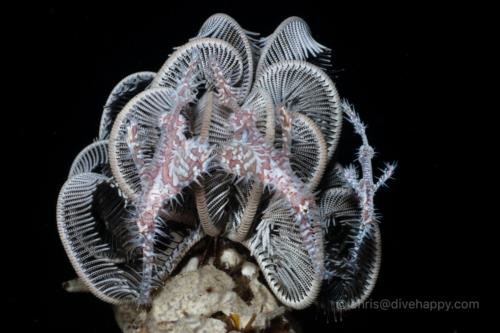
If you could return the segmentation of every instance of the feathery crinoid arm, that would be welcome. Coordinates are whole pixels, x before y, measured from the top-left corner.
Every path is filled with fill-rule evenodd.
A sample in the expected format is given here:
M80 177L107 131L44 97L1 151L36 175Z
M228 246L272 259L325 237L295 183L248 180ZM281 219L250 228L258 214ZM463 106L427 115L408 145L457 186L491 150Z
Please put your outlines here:
M290 17L283 21L270 36L261 39L262 48L256 71L256 79L271 65L289 60L305 60L318 57L320 61L326 65L329 63L329 49L315 41L312 36L309 27L305 21L298 17Z
M145 71L144 72L140 72L129 75L120 81L112 90L105 104L100 123L99 134L99 139L101 140L108 139L114 122L118 114L129 101L139 93L147 89L157 73Z
M78 174L88 172L92 172L106 175L107 176L111 176L111 172L109 168L108 159L108 140L101 140L93 143L84 148L77 156L74 160L70 168L68 179Z
M200 222L206 234L213 237L219 235L222 231L226 220L231 188L232 177L219 168L212 168L209 173L199 180L199 184L193 186L197 211ZM214 96L214 92L210 90L203 95L195 109L194 124L194 134L214 147L218 147L229 139L232 135L231 130L228 125L228 120L231 110L223 106Z
M343 185L326 188L320 196L320 216L325 236L325 267L324 282L319 299L321 307L328 311L343 311L355 308L366 300L374 288L380 267L381 255L381 243L379 225L375 223L366 225L362 223L361 211L358 198L355 193L345 181L344 177L337 177Z
M57 223L60 236L67 254L76 272L91 292L104 301L114 304L133 301L138 295L137 288L140 278L137 268L129 259L123 240L128 237L118 230L124 230L126 234L131 230L124 229L122 222L127 216L124 203L116 189L110 188L110 180L105 176L94 173L79 173L68 180L61 189L58 200L57 209Z
M145 179L144 175L146 167L150 165L160 140L161 132L158 125L160 115L164 112L168 112L173 108L172 92L161 89L149 89L135 96L123 109L118 115L111 131L109 142L109 161L113 175L121 189L129 200L136 200L140 195L145 185L143 182Z
M279 107L284 106L288 112L303 114L313 121L320 130L323 135L327 145L328 159L332 158L341 133L342 121L342 111L340 108L340 102L337 90L331 79L318 67L306 62L294 60L280 62L267 67L257 79L256 86L266 91L271 97L275 106Z
M215 62L220 66L223 76L228 83L236 89L242 89L243 62L239 53L231 44L222 40L214 38L199 38L191 41L176 50L165 63L160 70L152 83L152 87L169 87L173 88L178 87L178 82L184 78L186 64L198 63L199 75L194 77L204 82L208 90L215 85L211 69L210 63ZM242 101L244 97L240 93L237 101Z
M254 55L257 49L256 40L251 36L256 34L245 30L231 17L225 14L218 13L211 16L206 20L200 29L197 38L208 38L206 37L216 38L227 42L237 50L241 58L243 66L243 72L240 93L244 98L249 94L253 81L254 76L255 62Z
M269 286L278 299L284 304L296 309L301 309L310 306L316 299L321 286L322 276L317 270L315 262L316 258L311 255L303 245L303 239L300 226L296 223L293 211L288 201L277 191L271 198L268 206L264 209L262 217L253 234L243 244L247 246L257 261ZM319 234L321 230L315 230ZM314 228L319 227L315 224Z

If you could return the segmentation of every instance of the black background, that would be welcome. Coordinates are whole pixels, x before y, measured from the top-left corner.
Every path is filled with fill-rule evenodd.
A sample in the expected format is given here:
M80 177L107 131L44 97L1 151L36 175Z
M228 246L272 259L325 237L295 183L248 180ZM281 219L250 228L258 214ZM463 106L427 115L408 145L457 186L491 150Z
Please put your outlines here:
M245 4L197 3L185 1L176 5L154 6L85 7L69 8L50 6L16 12L15 23L5 30L16 65L5 63L14 72L13 91L7 98L16 102L7 112L14 118L7 123L10 143L6 145L10 154L8 179L12 202L5 208L12 213L4 222L10 228L6 232L8 275L13 282L7 285L7 306L16 322L34 331L95 332L118 332L110 307L89 295L65 294L60 283L75 276L58 238L55 219L56 199L74 157L96 137L103 104L114 85L128 74L143 70L158 70L173 47L182 44L195 35L205 19L215 12L229 13L246 29L269 35L282 20L295 14L308 22L316 39L332 49L333 70L331 74L341 95L353 103L368 126L368 135L378 154L374 166L381 166L383 161L399 161L395 177L376 197L376 204L382 214L383 256L381 274L371 298L379 299L483 301L478 289L480 278L478 258L482 220L478 220L464 185L471 182L473 169L467 156L475 150L469 140L473 112L464 76L476 64L468 57L477 42L472 32L474 12L456 14L453 8L438 9L430 6L332 8L306 3L300 5ZM311 309L296 314L308 332L347 332L361 328L388 331L422 331L461 332L481 326L480 310L437 312L421 310L360 310L344 313L342 322L327 322L318 311ZM336 156L343 164L352 161L358 141L347 124Z

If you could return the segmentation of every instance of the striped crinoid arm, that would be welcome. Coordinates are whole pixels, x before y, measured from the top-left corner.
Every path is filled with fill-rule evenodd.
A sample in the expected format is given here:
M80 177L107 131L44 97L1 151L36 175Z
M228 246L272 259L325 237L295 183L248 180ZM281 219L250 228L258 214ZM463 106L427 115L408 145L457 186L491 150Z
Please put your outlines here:
M343 175L344 174L344 170L343 166L338 163L332 163L333 165L328 168L325 172L319 187L323 190L328 189L334 187L342 187L346 186L345 179Z
M256 86L266 91L271 97L276 106L284 106L289 113L297 112L306 116L312 120L321 131L327 144L328 160L332 157L341 133L342 119L342 111L340 107L340 100L335 86L330 78L318 67L303 61L285 61L271 65L266 68L262 74L256 81Z
M231 44L222 40L214 38L201 38L195 39L180 47L172 54L159 71L157 75L152 83L152 87L178 87L179 82L184 78L185 68L196 62L198 73L195 78L205 82L206 89L210 89L215 84L211 66L212 61L219 64L223 77L236 90L247 89L242 85L244 84L243 75L243 62L239 53ZM237 100L242 101L244 96L240 93Z
M137 199L141 192L143 186L140 174L142 170L139 169L151 164L154 155L160 140L161 131L158 125L160 116L163 112L169 112L173 107L173 90L167 91L160 89L150 89L141 93L132 99L123 109L117 117L112 129L109 142L109 161L113 175L124 194L131 200ZM138 158L143 162L138 165ZM131 151L131 146L133 146L133 154Z
M93 173L81 173L69 179L60 192L57 209L58 230L64 247L77 274L91 292L104 301L114 304L127 303L140 303L140 297L143 285L149 279L144 279L142 254L137 251L143 242L134 218L133 207L127 207L116 185L107 177ZM154 257L149 288L151 291L162 286L163 281L175 268L192 246L205 235L195 225L189 226L171 223L171 216L161 217L156 218L153 239Z
M182 113L197 98L196 94L201 81L201 75L198 59L194 54L190 62L181 64L174 70L181 71L172 79L170 88L154 88L146 90L130 100L117 117L111 131L109 148L110 163L114 176L124 193L131 199L136 199L140 192L150 186L152 181L151 168L157 168L153 162L156 154L162 156L163 143L170 135L173 139L179 137L177 131L181 131L185 128L173 128L174 124L178 123ZM162 129L162 117L169 120L170 129ZM181 141L185 133L180 133Z
M320 212L325 234L325 269L324 282L320 298L320 305L327 310L339 311L353 309L357 307L368 298L374 287L379 273L381 258L381 242L379 226L376 222L366 225L362 222L362 209L360 209L359 201L354 191L347 186L345 187L336 187L325 190L320 197Z
M206 20L200 29L197 38L216 38L227 42L237 50L241 58L243 66L243 72L240 93L244 98L249 94L253 81L254 76L255 62L254 56L258 47L255 42L256 42L252 36L257 35L243 29L233 18L225 14L214 14Z
M157 73L145 71L144 72L140 72L129 75L120 81L112 90L105 104L99 127L99 139L101 140L108 139L114 122L118 114L129 101L139 93L148 88Z
M256 222L257 215L264 193L264 187L260 182L240 180L233 185L234 189L234 207L230 213L229 222L230 231L226 237L233 241L242 243L245 240L250 232L252 227Z
M165 201L155 220L155 229L154 244L156 253L153 280L154 287L160 286L170 275L192 247L206 235L198 221L194 199L190 189L186 187L185 192L182 196L175 197Z
M76 272L92 293L104 301L115 304L132 301L137 298L140 278L136 265L130 263L125 255L127 251L123 246L123 234L115 235L115 229L124 229L118 224L128 217L124 204L117 191L110 188L109 177L93 173L81 173L72 177L65 183L60 192L57 207L57 222L59 234L67 254Z
M229 196L231 188L232 177L222 170L216 168L202 178L199 183L194 185L194 191L196 206L200 222L206 234L213 237L217 236L222 232L227 216L227 206L229 202ZM195 109L194 124L194 134L203 140L216 147L219 146L230 138L232 134L228 124L228 120L231 110L221 105L215 97L213 91L207 91L200 100Z
M178 220L176 215L170 210L162 210L158 214L154 222L154 230L152 246L153 252L153 256L143 255L141 277L138 287L139 294L135 302L142 306L149 306L153 293L157 290L162 287L165 281L185 257L189 250L202 239L205 235L202 228L198 225L188 225L189 221L194 221L195 216L189 216L183 215L182 220ZM150 260L152 264L144 264ZM170 208L167 204L164 209Z
M187 125L183 113L196 101L198 89L203 79L203 72L201 68L201 61L195 48L184 61L174 62L172 66L164 66L156 77L169 78L166 87L148 89L135 97L124 107L117 117L112 129L110 137L110 163L114 176L125 194L131 199L136 199L139 193L151 186L154 178L153 174L159 170L155 162L158 158L163 158L165 154L164 150L174 143L165 144L170 136L178 141L185 139L184 133L178 133L186 130ZM162 128L166 125L170 128ZM150 85L155 86L153 81Z
M129 215L124 210L127 204L124 199L123 194L112 178L109 162L107 148L108 144L108 140L101 140L93 143L83 149L73 161L68 178L69 181L79 175L88 175L85 179L95 177L104 179L108 186L98 185L99 189L92 198L94 204L98 207L93 213L99 222L104 224L107 231L113 237L107 237L106 240L113 240L112 244L117 250L113 252L117 255L119 251L122 257L130 258L133 251L133 247L126 245L129 239L135 232L133 224L125 223L124 218Z
M71 166L68 178L70 178L78 174L89 172L92 172L106 175L111 177L111 171L109 167L108 160L108 140L100 140L102 141L97 141L89 145L82 150L74 160Z
M198 224L198 220L196 214L196 209L193 191L191 187L185 187L181 193L164 202L158 214L161 219L171 224L171 227L192 228Z
M318 126L309 117L297 112L291 115L292 120L290 153L289 157L292 171L313 191L319 184L323 176L328 160L328 156L327 145L322 133Z
M139 266L136 261L135 247L132 241L137 233L134 223L129 223L129 213L130 209L118 187L110 177L107 149L107 140L102 140L89 145L78 154L72 165L69 178L63 186L59 195L57 207L57 222L59 234L67 254L74 268L81 280L91 292L104 301L115 304L129 302L133 302L138 295L138 286L140 282Z
M298 17L290 17L282 22L270 36L261 39L260 43L262 47L259 60L256 71L256 78L259 78L268 67L274 64L290 60L305 60L318 57L326 66L329 62L329 49L315 41L312 36L309 27L305 21Z
M203 177L199 185L194 185L194 190L196 206L199 219L205 233L210 236L215 237L219 235L223 230L225 221L227 220L227 207L230 201L230 194L233 177L222 170L213 170L210 175Z
M317 270L315 260L320 259L311 257L309 253L302 244L302 233L299 226L295 223L294 212L289 203L280 193L275 193L271 198L269 204L264 210L260 221L251 237L243 243L251 252L256 259L268 284L273 292L282 303L296 309L301 309L309 306L314 302L319 292L322 281L322 273ZM315 246L322 248L322 238L317 238ZM320 232L319 225L315 225L316 231Z
M193 134L204 140L208 140L209 144L219 146L225 142L231 137L232 133L228 120L232 112L232 110L223 106L214 95L213 91L210 90L205 92L194 109Z

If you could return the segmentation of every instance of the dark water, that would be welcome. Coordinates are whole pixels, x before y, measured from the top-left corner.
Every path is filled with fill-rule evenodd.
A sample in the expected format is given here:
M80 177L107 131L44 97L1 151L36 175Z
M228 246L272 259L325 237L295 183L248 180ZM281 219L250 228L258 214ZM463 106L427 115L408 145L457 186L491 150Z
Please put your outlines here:
M194 35L205 18L218 11L224 11L236 18L243 27L267 35L286 17L296 15L303 17L309 24L317 40L333 49L333 77L341 95L351 101L369 126L368 134L379 155L375 163L397 160L399 165L395 177L377 196L376 203L382 215L383 255L381 272L372 300L407 301L483 301L478 289L480 276L477 266L479 230L473 226L476 220L463 187L472 178L466 170L469 164L464 153L473 150L463 129L468 117L468 108L459 81L459 69L468 65L455 57L464 54L461 41L467 30L459 17L430 8L320 8L306 2L297 7L252 4L248 9L207 3L200 5L185 1L173 6L158 7L82 8L44 7L19 12L18 23L29 29L11 36L13 50L17 50L22 74L17 89L31 92L20 94L15 107L9 110L17 122L3 124L12 134L9 139L16 142L13 151L17 163L7 163L8 192L13 200L6 209L11 214L2 222L13 230L2 234L8 245L8 266L4 268L12 282L3 286L7 293L6 305L16 322L32 331L97 332L118 332L110 307L88 295L68 295L60 287L60 283L75 276L59 241L55 223L56 198L74 156L95 137L99 126L100 111L109 91L120 79L133 72L158 69L174 47L181 44ZM312 309L294 314L307 332L347 332L360 330L461 332L481 326L480 310L450 310L402 309L400 305L388 310L364 309L342 314L342 321L327 320L318 310ZM358 140L346 125L337 158L344 163L351 161Z

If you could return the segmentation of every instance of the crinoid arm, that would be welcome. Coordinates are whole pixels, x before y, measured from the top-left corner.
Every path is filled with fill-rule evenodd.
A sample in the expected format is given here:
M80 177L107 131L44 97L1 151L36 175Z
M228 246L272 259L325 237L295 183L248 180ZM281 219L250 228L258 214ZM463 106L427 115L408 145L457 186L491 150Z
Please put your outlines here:
M290 162L292 169L297 176L313 190L317 187L323 176L328 159L327 145L322 133L318 126L308 117L297 112L292 115L293 121L292 126L290 154Z
M193 185L196 205L200 222L206 234L213 237L217 236L222 232L227 216L227 206L229 202L230 187L232 182L232 177L218 167L199 180L199 184ZM203 95L195 109L194 122L194 134L199 136L201 140L206 140L212 145L219 146L228 140L232 134L228 123L228 119L231 111L220 104L212 91L208 91Z
M148 88L157 73L145 71L144 72L140 72L129 75L120 81L113 89L105 104L100 123L99 134L99 139L101 140L108 139L115 119L118 114L129 101L139 93Z
M246 97L250 91L254 77L255 62L254 55L257 48L250 33L241 28L239 24L232 18L225 14L214 14L206 20L200 29L197 38L207 38L207 37L220 39L226 41L236 49L241 58L243 66L243 74L240 93L241 94Z
M257 212L263 196L264 188L263 183L242 180L234 185L235 191L236 206L232 211L229 220L231 230L227 237L236 242L243 242L247 237L251 229L255 222Z
M315 41L312 36L309 27L305 21L298 17L290 17L282 22L270 36L261 39L260 43L262 47L259 60L256 71L257 78L270 66L276 63L283 62L289 60L305 60L321 56L324 63L328 63L329 49Z
M83 149L74 160L70 168L69 177L70 178L78 174L92 172L106 175L111 177L111 172L109 168L108 159L108 140L101 140L93 143Z
M377 223L365 225L362 222L361 210L355 194L350 188L340 187L326 190L321 196L320 210L323 227L325 231L325 268L324 283L321 296L322 305L334 310L348 310L356 308L367 299L374 287L379 273L381 258L381 241L379 227Z
M216 62L223 70L223 74L227 81L237 89L242 89L243 63L238 51L229 43L219 39L213 38L200 38L191 41L176 50L165 63L160 70L152 83L152 87L178 87L178 83L182 80L185 74L188 64L196 64L197 66L195 70L199 71L193 79L206 80L205 84L209 87L215 85L213 75L210 68L210 62Z
M297 112L303 114L311 119L319 128L323 134L327 145L328 159L331 159L335 150L341 132L342 120L342 111L340 108L340 100L335 86L329 77L318 67L306 62L294 60L296 61L285 61L274 64L266 68L256 81L256 85L269 93L275 106L284 105L289 112Z
M271 199L268 206L264 210L263 215L254 233L244 244L250 249L251 253L256 259L271 289L282 303L296 309L305 308L314 302L319 292L322 281L322 275L316 268L315 261L319 257L311 257L309 253L302 245L302 237L300 228L294 221L293 212L288 202L282 198L279 194L275 194ZM317 237L315 246L322 250L322 239ZM319 229L319 224L312 226Z
M81 173L69 179L63 187L60 193L57 206L57 222L59 234L67 254L76 272L92 293L104 301L115 304L134 300L138 296L137 287L140 281L140 275L135 266L128 263L125 256L127 252L120 241L120 237L114 237L113 229L118 227L119 220L126 216L126 212L123 202L120 202L118 192L110 195L109 178L95 173Z
M135 125L135 139L139 152L139 158L144 160L144 167L150 164L159 143L161 133L158 124L158 120L161 114L172 111L173 105L173 91L161 88L147 90L139 94L128 103L119 114L116 119L112 128L109 143L109 161L113 175L123 192L128 198L133 199L137 198L141 190L141 182L140 173L130 149L129 136L129 126Z

